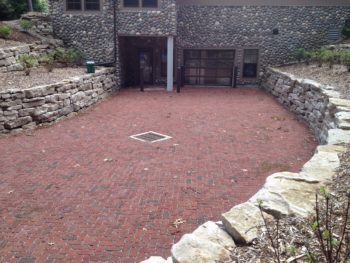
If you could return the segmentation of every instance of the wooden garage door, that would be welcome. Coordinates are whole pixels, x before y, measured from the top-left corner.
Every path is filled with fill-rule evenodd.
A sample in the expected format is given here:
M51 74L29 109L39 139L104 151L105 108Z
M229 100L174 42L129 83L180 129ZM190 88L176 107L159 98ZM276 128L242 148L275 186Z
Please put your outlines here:
M200 85L223 86L231 86L232 84L233 71L235 55L235 50L185 50L184 53L185 77L185 84L190 85Z

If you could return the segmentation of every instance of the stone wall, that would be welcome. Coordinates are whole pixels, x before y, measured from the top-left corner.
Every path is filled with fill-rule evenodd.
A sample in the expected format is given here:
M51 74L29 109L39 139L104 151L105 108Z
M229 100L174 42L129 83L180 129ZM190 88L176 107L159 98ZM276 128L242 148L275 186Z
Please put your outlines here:
M335 7L308 7L296 6L292 7L266 6L220 6L180 5L178 8L178 31L177 44L180 64L182 59L182 50L194 48L208 49L223 48L236 50L236 66L242 69L242 63L243 49L248 48L260 49L260 71L264 70L266 66L282 64L291 60L291 55L295 49L300 47L309 48L316 48L330 43L328 36L330 30L337 30L340 32L344 25L346 19L350 17L350 7L343 6ZM240 84L256 82L256 80L243 79L240 75ZM278 29L279 34L273 35L273 29Z
M268 69L265 74L262 86L270 93L277 97L277 100L308 123L316 136L321 143L326 143L328 135L328 130L336 128L336 119L332 108L329 107L329 94L335 97L339 97L339 95L332 87L323 85L311 80L300 79L276 69Z
M30 12L21 16L21 19L31 21L33 25L33 27L31 30L40 35L44 37L52 37L53 35L53 30L51 18L48 14L34 12Z
M0 73L3 72L16 71L23 70L22 66L17 60L20 55L26 54L30 54L37 55L46 54L52 52L56 47L56 45L46 44L40 41L39 40L38 44L24 44L20 46L11 47L5 48L0 49Z
M103 68L97 70L95 74L88 74L81 76L72 78L56 83L23 90L15 89L0 92L0 133L19 132L23 130L33 128L39 125L52 122L69 115L82 109L94 104L100 100L106 98L113 90L116 86L116 79L114 69L110 68Z
M141 9L136 10L122 8L121 4L122 0L119 0L118 2L117 25L118 35L149 36L175 36L177 31L177 25L176 0L159 0L158 8L153 10Z
M146 263L231 262L236 245L250 246L259 236L258 229L264 225L259 206L262 208L265 218L269 219L295 216L304 218L314 211L315 193L322 186L331 181L340 165L339 155L345 152L350 142L350 100L341 99L341 95L331 87L322 85L314 81L300 79L276 69L268 69L263 79L263 87L274 95L283 104L305 120L312 127L320 141L326 144L318 146L314 155L302 168L299 173L283 172L277 173L268 177L263 187L252 197L246 202L233 207L230 211L222 214L221 221L215 223L209 221L199 227L191 233L185 235L171 248L171 256L166 260L160 257L152 257L141 263Z

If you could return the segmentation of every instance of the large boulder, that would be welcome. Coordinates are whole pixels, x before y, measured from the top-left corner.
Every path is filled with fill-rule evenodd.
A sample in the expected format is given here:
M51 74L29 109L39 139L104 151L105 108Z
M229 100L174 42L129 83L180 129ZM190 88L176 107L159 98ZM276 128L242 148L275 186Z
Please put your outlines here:
M349 130L337 129L330 129L328 132L327 144L341 145L348 144L350 143L350 132Z
M174 263L203 263L226 262L230 262L232 250L235 248L235 244L233 240L230 235L226 232L217 224L213 222L209 221L197 228L193 233L184 235L179 242L174 245L171 250Z
M311 176L305 176L300 174L287 172L273 174L268 177L265 184L262 189L257 192L249 201L256 205L260 204L263 210L268 213L273 215L275 217L280 218L286 216L296 216L307 217L313 209L315 198L315 193L320 186L320 182L318 179Z
M231 235L237 243L245 244L249 244L258 237L258 230L259 226L263 225L264 221L259 208L250 202L245 202L247 203L240 204L234 207L229 211L223 214L222 215L222 221L226 229ZM272 218L271 216L263 212L263 214L266 220L270 221Z
M155 256L153 256L148 259L141 262L142 263L171 263L173 262L171 258L168 258L166 261L164 258Z

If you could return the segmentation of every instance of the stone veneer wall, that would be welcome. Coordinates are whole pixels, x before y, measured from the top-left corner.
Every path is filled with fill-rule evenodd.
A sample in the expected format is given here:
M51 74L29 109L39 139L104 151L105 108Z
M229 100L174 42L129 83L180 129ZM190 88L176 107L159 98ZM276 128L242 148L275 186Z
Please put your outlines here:
M260 49L260 71L264 70L266 66L282 64L291 60L291 56L294 50L301 47L307 48L315 48L331 43L328 39L328 34L331 29L341 30L345 24L345 20L350 18L350 6L326 7L310 7L296 6L292 7L284 6L220 6L180 5L178 8L178 32L177 45L179 57L178 56L179 63L182 63L182 50L196 48L206 49L223 48L236 50L236 66L242 69L242 63L243 49L248 48ZM256 82L256 80L243 79L240 75L240 84ZM274 36L272 32L275 27L279 30L279 34Z
M3 48L0 49L0 73L3 72L16 71L23 70L22 66L17 60L20 55L27 54L31 54L35 55L46 54L52 52L56 47L56 45L49 44L45 44L45 42L43 42L39 41L38 44L26 44L19 46Z
M116 80L115 73L113 68L103 68L98 70L93 74L88 74L67 79L60 82L31 88L22 90L18 89L14 89L6 91L0 91L0 133L18 132L27 129L33 128L38 125L55 121L63 117L79 111L94 104L100 100L105 98L110 94L116 86Z
M199 227L191 233L183 236L179 242L172 246L171 255L167 260L160 257L152 257L141 263L182 263L195 262L199 263L220 262L231 262L236 245L250 245L259 235L258 228L264 224L259 208L259 203L267 218L291 216L307 217L314 209L315 193L321 186L329 182L336 174L336 170L340 165L339 154L345 152L350 142L350 100L342 99L340 94L332 87L322 85L314 81L300 79L276 69L267 69L262 85L267 91L272 93L284 105L308 122L321 142L327 144L318 146L314 155L302 168L299 173L283 172L274 174L268 177L263 187L251 198L246 202L233 207L230 211L222 214L221 221L216 223L209 221Z

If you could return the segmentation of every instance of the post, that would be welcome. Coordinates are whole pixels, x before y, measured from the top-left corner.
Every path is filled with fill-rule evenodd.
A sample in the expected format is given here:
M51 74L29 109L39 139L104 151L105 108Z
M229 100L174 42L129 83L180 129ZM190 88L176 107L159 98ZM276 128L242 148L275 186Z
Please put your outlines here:
M178 67L177 72L177 93L180 93L182 84L182 71L181 67Z
M173 90L173 81L174 81L173 77L174 67L173 69L174 61L174 38L173 36L169 36L167 40L167 91L172 92Z
M232 85L233 83L233 88L236 88L237 86L238 71L238 67L234 67L233 72L233 80Z
M29 12L33 12L33 4L32 0L27 0L28 6L28 10Z
M144 92L144 80L143 76L144 77L143 75L144 71L142 63L140 66L140 91L143 92Z

